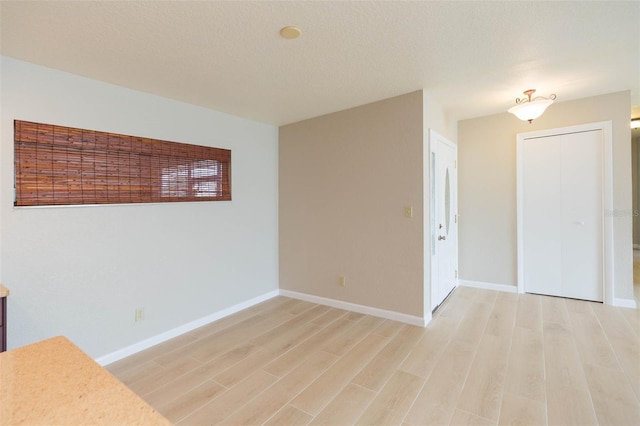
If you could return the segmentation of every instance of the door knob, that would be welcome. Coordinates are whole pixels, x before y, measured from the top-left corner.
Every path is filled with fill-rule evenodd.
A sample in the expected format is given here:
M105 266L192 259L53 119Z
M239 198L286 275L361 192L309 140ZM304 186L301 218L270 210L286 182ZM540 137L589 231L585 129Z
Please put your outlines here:
M446 236L438 236L438 240L446 240Z

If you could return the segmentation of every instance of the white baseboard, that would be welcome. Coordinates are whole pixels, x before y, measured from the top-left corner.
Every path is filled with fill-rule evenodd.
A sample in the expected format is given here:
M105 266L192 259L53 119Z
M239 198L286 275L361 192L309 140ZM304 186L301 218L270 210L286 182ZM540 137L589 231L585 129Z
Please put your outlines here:
M102 366L107 365L178 336L233 314L279 295L279 291L275 290L270 292L235 305L175 328L169 330L111 353L95 359L96 362Z
M517 286L503 284L499 284L483 282L475 281L463 280L459 280L458 283L462 286L484 289L507 292L517 293Z
M613 301L613 306L635 309L637 308L636 300L632 299L628 299L614 298Z
M517 293L517 286L490 283L474 281L463 280L459 280L459 285L464 286L485 289L508 292ZM632 299L628 299L614 298L612 305L614 306L635 309L637 308L636 300Z
M425 327L431 320L431 312L425 313L425 318L410 315L352 303L313 295L280 289L279 294L283 296L341 309L397 321L416 326Z

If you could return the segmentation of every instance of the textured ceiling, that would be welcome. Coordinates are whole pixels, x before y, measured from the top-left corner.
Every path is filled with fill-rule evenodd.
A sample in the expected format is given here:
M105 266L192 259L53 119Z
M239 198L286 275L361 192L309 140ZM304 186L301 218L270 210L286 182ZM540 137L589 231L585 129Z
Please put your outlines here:
M556 93L560 101L631 89L635 115L640 115L640 2L544 2L540 1L512 2L300 1L198 1L1 1L1 54L60 70L269 123L285 124L421 89L428 90L454 120L504 112L525 89L536 88L541 96ZM280 27L298 25L303 33L298 40L284 40L278 34Z

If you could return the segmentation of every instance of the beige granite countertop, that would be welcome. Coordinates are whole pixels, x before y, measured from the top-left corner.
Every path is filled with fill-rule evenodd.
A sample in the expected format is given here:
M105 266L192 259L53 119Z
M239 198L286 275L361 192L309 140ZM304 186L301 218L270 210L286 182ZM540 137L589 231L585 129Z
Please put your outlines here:
M64 337L56 337L0 354L0 425L89 425L169 425L170 422L68 340Z
M5 287L0 284L0 298L5 297L9 295L9 290Z

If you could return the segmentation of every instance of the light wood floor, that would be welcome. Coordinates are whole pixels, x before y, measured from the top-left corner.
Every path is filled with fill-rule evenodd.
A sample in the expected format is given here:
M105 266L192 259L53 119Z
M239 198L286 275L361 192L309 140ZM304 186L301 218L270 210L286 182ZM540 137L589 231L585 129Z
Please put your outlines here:
M522 295L461 287L455 290L426 329L282 297L278 297L108 366L109 370L175 424L232 424L247 425L270 424L307 425L394 424L417 425L435 424L640 425L640 311L580 301L532 295Z

